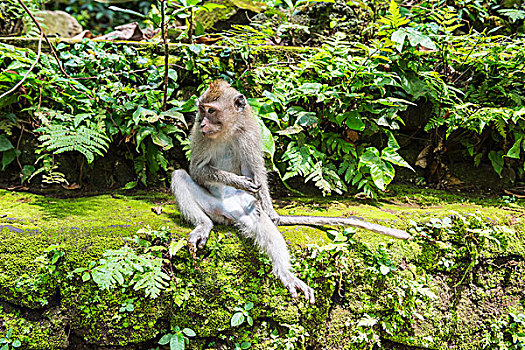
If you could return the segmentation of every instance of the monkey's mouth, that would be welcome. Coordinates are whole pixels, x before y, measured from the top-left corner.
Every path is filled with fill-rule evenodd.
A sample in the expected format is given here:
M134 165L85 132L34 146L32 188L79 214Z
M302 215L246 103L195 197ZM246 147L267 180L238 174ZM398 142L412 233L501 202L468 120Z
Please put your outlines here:
M201 130L203 136L207 138L212 138L212 139L217 137L218 133L217 131L203 131Z

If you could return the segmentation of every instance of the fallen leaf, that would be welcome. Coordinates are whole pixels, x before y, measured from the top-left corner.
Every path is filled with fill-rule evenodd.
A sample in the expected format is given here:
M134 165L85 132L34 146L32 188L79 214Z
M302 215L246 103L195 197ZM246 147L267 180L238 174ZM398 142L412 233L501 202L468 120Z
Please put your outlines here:
M156 206L158 207L152 207L151 209L155 214L160 215L162 212L162 207L160 206Z
M67 190L73 190L80 189L81 187L80 185L76 183L73 183L69 185L62 185L63 188Z

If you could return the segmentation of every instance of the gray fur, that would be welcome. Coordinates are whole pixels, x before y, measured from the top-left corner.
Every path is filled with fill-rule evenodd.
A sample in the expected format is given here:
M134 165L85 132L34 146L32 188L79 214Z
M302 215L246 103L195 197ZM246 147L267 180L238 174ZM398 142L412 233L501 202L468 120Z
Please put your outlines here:
M253 239L260 249L270 256L273 266L273 272L290 292L293 297L297 297L297 290L302 291L311 304L315 302L314 291L292 273L289 253L284 239L276 227L279 217L272 205L267 182L267 177L262 148L261 131L257 121L252 115L250 107L236 90L223 81L213 82L210 87L199 99L199 114L191 132L191 147L192 153L189 174L182 170L176 170L172 177L172 188L178 208L184 218L194 224L195 228L189 235L188 241L192 249L204 247L214 223L237 225L242 234ZM213 137L205 136L201 130L203 125L214 130Z

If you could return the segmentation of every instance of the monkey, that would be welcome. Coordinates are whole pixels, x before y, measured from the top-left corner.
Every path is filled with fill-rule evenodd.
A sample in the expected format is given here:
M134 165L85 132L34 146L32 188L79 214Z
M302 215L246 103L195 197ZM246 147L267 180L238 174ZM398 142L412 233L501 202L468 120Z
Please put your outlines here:
M257 246L268 255L272 263L272 270L295 299L301 291L310 303L315 304L314 290L296 276L292 271L289 252L285 240L276 225L347 225L360 227L398 238L406 239L411 237L405 231L389 228L379 225L362 221L356 218L338 218L295 216L279 216L273 208L269 190L262 146L261 130L257 120L252 115L251 108L244 96L224 80L215 80L197 101L197 117L190 133L191 158L189 168L189 173L182 169L175 170L172 175L171 189L181 216L195 226L187 239L192 252L204 248L214 223L237 226L243 235L254 240Z

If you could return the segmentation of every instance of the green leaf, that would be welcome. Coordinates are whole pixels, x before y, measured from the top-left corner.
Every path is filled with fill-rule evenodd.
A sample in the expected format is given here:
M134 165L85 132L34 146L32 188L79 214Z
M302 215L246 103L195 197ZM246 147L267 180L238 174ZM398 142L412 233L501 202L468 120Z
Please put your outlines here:
M168 69L168 77L174 82L176 82L178 78L178 74L176 70L170 69Z
M240 325L244 322L245 318L243 314L244 313L238 312L232 316L231 322L231 326L235 327Z
M164 133L159 131L159 132L154 133L151 135L153 143L163 148L163 150L167 150L173 147L173 142L172 138Z
M402 52L403 45L407 36L407 33L405 29L403 28L402 28L392 33L390 40L396 43L396 49L400 52Z
M183 350L185 349L185 345L184 338L182 334L176 334L172 336L170 340L170 350Z
M397 153L395 149L390 147L387 147L383 149L381 158L384 160L388 161L396 165L408 168L414 171L414 169Z
M5 170L6 167L16 159L16 157L17 151L20 155L20 151L18 151L14 149L10 149L10 150L4 152L2 156L2 171Z
M259 124L261 129L261 133L263 145L263 151L268 154L269 154L271 159L273 159L275 152L275 144L272 133L271 132L266 126L260 118L257 118Z
M254 305L253 302L247 302L244 307L244 309L247 311L251 311L249 310L253 309Z
M171 333L169 333L165 335L159 340L159 344L161 345L165 345L168 344L173 336Z
M248 315L246 318L247 320L247 324L248 322L249 326L253 326L253 319L252 317Z
M86 281L90 280L91 276L89 272L84 272L82 275L82 281L84 282L88 282Z
M15 339L12 344L12 347L17 348L21 346L21 344L20 340L16 339Z
M201 7L209 12L214 11L212 10L226 8L226 6L219 4L211 3L207 3L201 6Z
M135 188L137 185L137 181L133 181L126 183L123 188L124 189L126 190Z
M121 8L114 6L109 6L108 8L116 12L120 12L134 15L135 16L142 18L147 19L147 16L143 14L132 10Z
M137 125L138 125L140 121L151 123L153 123L157 121L159 117L156 111L143 108L144 107L138 107L136 111L133 114L133 118L132 118L136 126Z
M389 184L392 180L395 174L395 170L391 164L383 161L379 155L379 151L373 147L368 147L364 154L360 157L359 166L360 169L363 165L368 167L370 171L370 174L375 185L381 190L385 190L385 186Z
M251 347L251 343L249 342L244 342L240 344L240 348L244 350L249 349Z
M318 121L318 119L315 112L299 112L297 115L297 119L296 123L299 125L304 126L309 126L316 125Z
M509 150L506 155L506 156L510 158L519 159L520 157L521 146L523 138L521 137L519 137L515 142L514 144Z
M350 111L342 114L345 119L345 123L347 127L353 130L359 131L363 131L365 129L365 125L361 117L359 112L355 111Z
M0 134L0 152L6 151L14 148L14 147L9 140L3 133L1 136Z
M400 147L392 132L390 130L386 130L385 132L388 136L388 139L387 146L397 151Z
M380 265L380 271L383 275L387 275L391 270L389 267L384 265Z
M140 126L136 134L136 148L137 152L139 151L139 147L143 140L149 135L150 135L155 132L155 129L153 127L149 126L146 127Z
M410 30L408 34L408 39L411 45L415 47L416 46L420 45L432 50L436 50L437 48L435 44L432 40L431 38L412 28L410 28Z
M180 249L184 247L186 243L186 239L182 238L181 239L177 241L173 240L170 242L169 249L169 253L170 257L171 257L175 256Z
M298 90L302 92L303 94L308 95L314 95L319 93L322 88L322 84L318 83L305 83L299 87Z
M370 315L366 314L364 314L363 318L358 322L357 327L373 327L379 321L375 318L372 318Z
M192 44L189 46L190 52L191 50L194 54L198 55L202 52L204 51L204 47L201 45L196 44Z
M501 151L490 151L488 155L488 157L492 164L493 168L500 177L501 179L501 174L504 164L503 153L505 152Z
M196 23L194 35L196 36L200 36L204 34L205 32L205 30L201 22L199 21L196 22Z
M195 337L196 335L196 334L192 329L188 328L184 328L182 331L186 336L191 337Z

